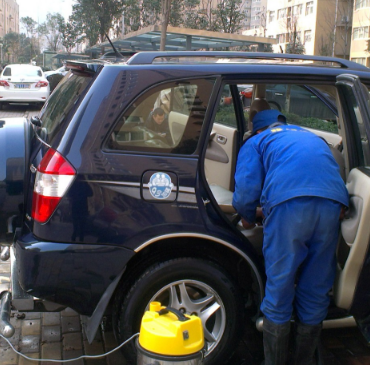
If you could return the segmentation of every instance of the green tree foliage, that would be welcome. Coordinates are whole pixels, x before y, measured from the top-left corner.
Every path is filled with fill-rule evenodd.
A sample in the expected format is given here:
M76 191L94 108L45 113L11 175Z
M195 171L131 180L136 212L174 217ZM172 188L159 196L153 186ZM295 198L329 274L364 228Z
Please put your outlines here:
M84 34L89 41L90 45L96 44L98 40L103 41L110 29L114 29L114 24L120 21L121 19L123 8L123 3L118 0L75 0L76 4L72 8L71 22L75 24L75 29Z
M65 22L65 20L60 18L59 23L59 30L61 34L61 42L64 47L65 47L67 52L70 53L75 46L83 41L85 37L84 36L80 34L80 30L78 26L75 21L71 20L71 18L69 22Z
M303 44L301 43L300 38L298 35L297 28L297 20L293 22L292 21L291 29L288 29L288 36L289 42L286 46L286 53L295 54L304 54L305 52L305 48Z
M26 17L22 17L20 20L21 23L24 27L26 31L26 35L28 38L32 38L35 35L37 27L37 22L32 18L28 16Z
M24 34L19 34L20 49L18 54L18 58L17 62L22 63L29 63L33 60L34 60L36 56L39 52L39 48L34 44L33 39L33 38L28 37Z
M64 21L63 16L59 13L53 13L55 14L48 13L45 22L39 25L38 30L39 34L44 37L47 43L47 48L52 51L59 51L62 41L62 35L61 31L60 26Z
M24 54L29 53L29 55L28 56L24 55L25 58L30 60L35 57L39 48L36 41L35 36L37 32L37 23L33 18L26 16L28 17L22 17L20 20L21 24L22 24L26 31L26 33L25 37L23 41L23 46L22 46Z
M218 4L216 9L209 8L199 9L200 4L200 0L171 0L171 9L169 23L172 26L206 30L227 32L228 33L234 33L241 29L241 22L245 16L241 10L242 4L242 0L223 0ZM135 31L154 24L160 24L161 18L161 14L162 0L143 0L141 3L136 0L125 0L123 7L124 12L125 32Z
M136 31L140 29L160 22L161 10L161 0L143 0L141 3L136 0L125 0L123 6L125 29L125 33L132 31Z
M242 27L241 21L244 19L244 14L241 8L242 6L242 0L221 0L217 5L217 9L213 10L212 12L214 16L213 18L214 20L210 26L212 31L219 31L227 33L235 33L241 29Z
M17 60L18 60L20 53L21 48L20 43L20 36L18 33L12 32L8 32L10 33L5 34L3 38L4 43L3 48L3 58L4 62L10 62L10 55L12 55L16 61Z
M2 57L3 63L13 62L22 63L29 63L34 60L36 56L39 52L39 48L36 41L35 36L37 32L37 23L30 17L25 17L20 19L26 31L26 35L25 33L19 34L14 32L10 32L5 35L2 40L3 44L2 51Z

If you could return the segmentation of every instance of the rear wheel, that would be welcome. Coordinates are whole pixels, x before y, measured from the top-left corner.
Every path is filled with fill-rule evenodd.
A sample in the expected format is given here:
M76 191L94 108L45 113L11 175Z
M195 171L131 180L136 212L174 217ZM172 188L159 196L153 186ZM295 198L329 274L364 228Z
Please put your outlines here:
M121 299L116 299L114 318L118 340L123 341L139 331L142 316L151 301L160 301L163 305L170 306L183 312L183 313L196 315L201 318L205 335L206 351L205 364L220 364L225 362L231 355L241 337L242 330L244 325L243 316L243 300L239 289L232 278L217 265L213 263L199 259L191 258L182 258L167 261L153 265L143 274L137 280L125 296L120 295ZM133 343L122 348L125 356L131 363L135 363L136 354Z
M277 102L273 101L268 101L269 104L271 109L274 109L280 111L283 109L281 107Z

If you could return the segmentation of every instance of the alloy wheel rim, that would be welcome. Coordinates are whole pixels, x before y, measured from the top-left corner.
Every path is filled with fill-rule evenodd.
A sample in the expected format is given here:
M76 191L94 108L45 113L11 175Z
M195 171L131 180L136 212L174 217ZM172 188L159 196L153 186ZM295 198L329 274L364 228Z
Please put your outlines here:
M203 326L205 341L206 356L210 354L218 345L223 335L226 324L226 313L224 305L220 297L214 289L202 282L194 280L181 280L170 283L162 288L151 298L150 302L155 301L159 301L164 306L168 306L178 310L185 314L198 316L201 320Z

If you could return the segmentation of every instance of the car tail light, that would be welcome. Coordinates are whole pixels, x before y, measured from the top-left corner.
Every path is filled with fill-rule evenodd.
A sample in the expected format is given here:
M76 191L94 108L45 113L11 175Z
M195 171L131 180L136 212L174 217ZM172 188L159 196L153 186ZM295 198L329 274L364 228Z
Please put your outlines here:
M10 86L8 82L4 80L0 80L0 86L7 87L9 87Z
M58 152L50 148L44 156L37 169L33 194L32 213L32 218L39 223L44 223L48 221L62 198L72 183L76 175L76 172L72 165Z
M44 81L40 81L34 86L38 88L39 87L46 87L48 86L48 82Z

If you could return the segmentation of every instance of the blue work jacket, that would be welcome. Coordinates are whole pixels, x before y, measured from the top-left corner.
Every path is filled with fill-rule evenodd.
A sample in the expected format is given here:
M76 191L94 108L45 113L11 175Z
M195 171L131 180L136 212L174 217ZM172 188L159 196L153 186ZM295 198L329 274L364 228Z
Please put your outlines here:
M290 199L303 196L315 196L335 200L348 207L348 193L343 180L340 175L339 168L326 142L315 134L303 128L292 125L280 125L271 127L247 140L241 149L238 158L235 176L235 190L233 198L233 206L242 217L250 223L255 222L256 206L261 205L265 216L269 214L270 209L279 204Z

